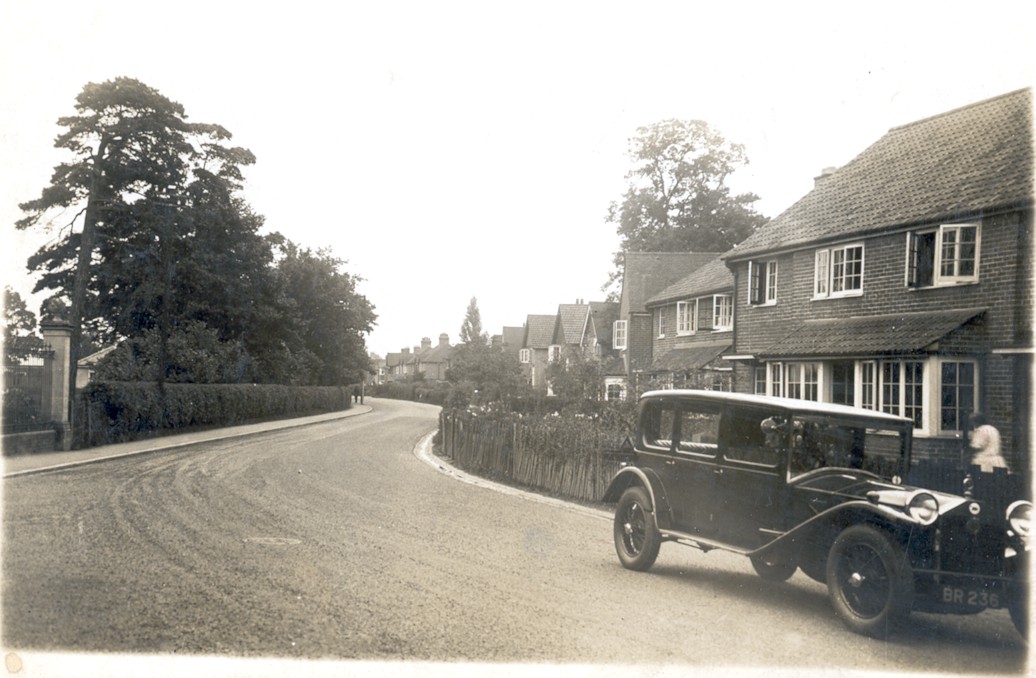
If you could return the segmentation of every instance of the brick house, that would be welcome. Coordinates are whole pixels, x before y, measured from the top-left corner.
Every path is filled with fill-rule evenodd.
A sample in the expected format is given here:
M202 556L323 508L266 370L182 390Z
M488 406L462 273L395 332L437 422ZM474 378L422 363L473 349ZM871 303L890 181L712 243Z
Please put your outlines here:
M446 379L446 373L450 366L450 362L453 351L453 347L449 343L448 334L444 333L439 335L437 346L432 347L429 338L423 338L421 350L416 354L416 374L423 374L425 380L434 381L441 381Z
M623 254L623 281L620 295L618 315L613 325L612 343L622 361L626 390L634 397L642 391L648 379L647 373L653 361L653 344L658 320L646 306L647 300L719 256L721 253L692 253L628 252Z
M548 354L554 342L555 328L557 320L556 315L535 315L529 314L525 324L525 331L522 347L519 352L519 361L523 375L529 384L537 389L546 389L546 369L548 362Z
M689 275L648 299L644 305L653 317L653 362L645 371L649 376L648 384L653 388L702 388L712 390L732 390L733 371L728 361L722 360L720 356L732 347L734 277L721 257L716 257Z
M894 128L842 168L821 175L812 191L723 257L734 278L734 333L730 359L735 368L735 390L850 404L904 415L915 420L914 459L961 463L966 414L982 410L1002 433L1004 453L1014 470L1029 468L1033 342L1032 137L1031 92L1027 88Z

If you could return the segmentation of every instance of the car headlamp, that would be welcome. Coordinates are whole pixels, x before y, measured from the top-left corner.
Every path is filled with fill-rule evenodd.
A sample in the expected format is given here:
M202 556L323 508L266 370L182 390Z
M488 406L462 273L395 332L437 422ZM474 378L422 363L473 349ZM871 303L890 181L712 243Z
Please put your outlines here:
M938 502L933 495L922 492L914 495L910 500L907 506L907 510L909 515L923 525L929 525L935 522L939 514Z
M1030 530L1030 521L1032 505L1029 501L1016 501L1009 506L1006 513L1007 521L1011 530L1022 539L1028 541Z

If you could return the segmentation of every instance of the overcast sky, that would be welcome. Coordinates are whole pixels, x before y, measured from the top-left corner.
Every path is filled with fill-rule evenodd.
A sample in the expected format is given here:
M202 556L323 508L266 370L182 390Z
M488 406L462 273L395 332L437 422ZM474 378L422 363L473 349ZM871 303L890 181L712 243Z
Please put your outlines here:
M600 299L619 240L604 214L624 189L628 141L638 127L669 118L703 119L746 149L751 164L733 180L735 189L759 194L758 211L774 217L807 192L822 167L843 165L893 127L1032 84L1034 77L1031 16L1020 2L948 3L612 3L296 2L240 3L189 0L172 3L5 0L0 17L0 213L4 236L3 279L25 293L32 287L24 264L28 254L57 233L16 234L17 204L36 197L63 156L52 147L58 117L71 114L82 85L122 76L135 77L184 105L191 121L220 123L258 157L248 172L245 197L273 229L308 247L330 247L363 282L359 290L374 303L380 320L367 345L382 355L444 332L456 342L469 299L477 296L485 329L491 333L579 299Z

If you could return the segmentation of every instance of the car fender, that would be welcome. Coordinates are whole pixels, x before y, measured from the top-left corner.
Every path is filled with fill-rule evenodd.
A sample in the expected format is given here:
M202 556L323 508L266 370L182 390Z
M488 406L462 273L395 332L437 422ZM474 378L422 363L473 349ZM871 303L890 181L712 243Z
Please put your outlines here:
M776 552L795 553L803 549L819 548L825 556L837 535L848 526L858 524L868 524L887 531L893 535L906 533L921 525L910 516L896 509L861 500L847 502L830 508L814 516L784 533L777 535L770 541L747 555L762 556Z
M666 495L664 486L656 473L649 469L644 469L634 466L625 466L612 479L602 498L603 503L616 503L626 489L632 486L639 485L645 488L649 495L652 505L652 509L657 529L669 529L672 524L671 508Z

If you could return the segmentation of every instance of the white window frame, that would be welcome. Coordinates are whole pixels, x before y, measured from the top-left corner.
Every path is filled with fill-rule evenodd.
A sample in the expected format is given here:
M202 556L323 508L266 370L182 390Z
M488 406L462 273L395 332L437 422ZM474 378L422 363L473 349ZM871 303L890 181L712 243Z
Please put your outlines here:
M605 377L605 401L616 400L624 400L626 397L626 383L625 378L619 377ZM612 389L617 390L618 394L617 397L613 398L611 396Z
M550 345L547 350L548 360L549 363L556 363L560 361L561 353L561 345Z
M865 252L864 242L856 242L848 244L815 251L814 299L851 297L863 295ZM859 274L846 275L849 251L859 250ZM858 281L858 287L846 287L847 281Z
M677 302L677 336L683 336L692 335L696 333L698 329L698 299L691 299Z
M731 295L721 294L713 295L713 304L712 327L713 331L730 331L733 327L733 299Z
M767 383L768 365L761 365L755 367L753 371L753 393L759 395L767 395Z
M627 329L627 320L615 320L613 327L613 348L617 350L625 350L628 344Z
M913 230L907 233L905 283L907 287L921 289L978 283L980 278L981 240L981 222L966 222L962 223L943 224L933 228ZM923 284L916 279L920 264L916 238L934 234L934 240L931 256L931 283ZM962 244L959 235L966 230L974 230L973 269L971 273L960 274ZM953 257L948 261L943 259L948 246L953 248ZM943 273L948 264L953 267L951 273ZM952 245L948 244L947 239L954 241Z
M963 419L967 413L980 410L979 396L980 368L978 361L972 359L956 357L945 357L937 359L934 372L938 377L938 385L935 391L938 395L936 401L938 406L932 408L936 410L932 415L933 427L940 435L953 434L959 434L964 428L952 429L943 428L943 419L942 412L945 400L943 377L943 367L948 363L959 365L966 364L971 366L973 378L971 398L972 406L971 410L960 407L959 388L956 397L956 403L954 409L959 412L959 419Z
M519 352L519 362L523 364L527 364L531 362L531 349L526 348L522 348Z
M748 290L748 296L747 301L749 305L766 306L776 304L776 291L777 285L778 263L776 259L769 260L749 261Z
M658 309L657 334L657 338L661 339L666 337L665 330L665 306L659 306Z

